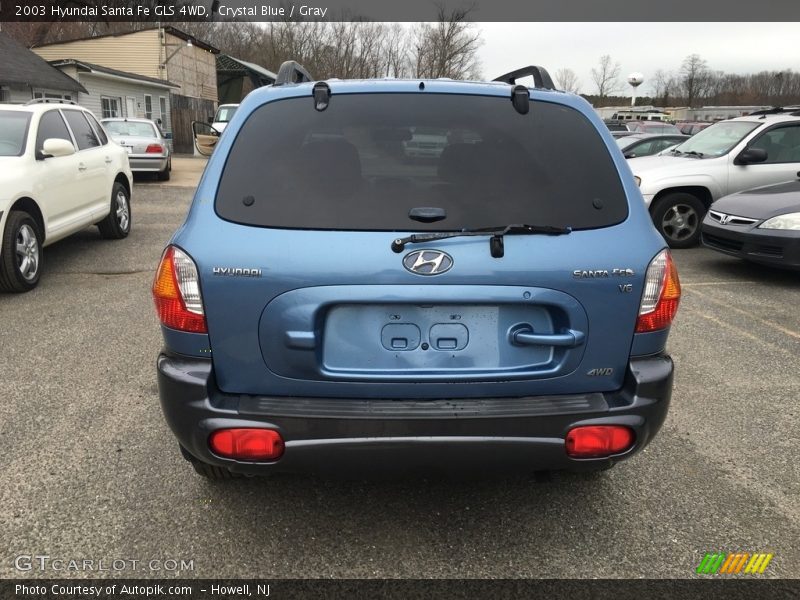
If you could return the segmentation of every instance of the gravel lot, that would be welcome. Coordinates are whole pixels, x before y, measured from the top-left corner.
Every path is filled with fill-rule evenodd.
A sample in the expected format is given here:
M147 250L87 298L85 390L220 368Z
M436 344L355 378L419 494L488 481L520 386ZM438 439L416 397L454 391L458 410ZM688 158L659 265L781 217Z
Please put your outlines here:
M0 371L0 448L4 457L0 480L0 577L116 575L112 572L19 572L13 565L18 555L42 555L69 560L193 560L193 569L179 575L197 577L690 577L706 551L773 552L767 576L796 577L800 566L800 409L799 275L765 270L701 249L675 252L685 292L669 346L677 366L672 408L663 431L644 453L600 476L558 475L545 484L522 478L485 481L441 480L349 481L286 477L214 484L197 477L180 455L158 405L154 363L161 339L148 288L162 248L185 214L192 189L147 182L135 186L133 232L126 241L102 241L94 228L45 250L45 273L39 288L26 295L0 295L0 329L4 348ZM165 571L141 570L119 572L130 577L165 575Z

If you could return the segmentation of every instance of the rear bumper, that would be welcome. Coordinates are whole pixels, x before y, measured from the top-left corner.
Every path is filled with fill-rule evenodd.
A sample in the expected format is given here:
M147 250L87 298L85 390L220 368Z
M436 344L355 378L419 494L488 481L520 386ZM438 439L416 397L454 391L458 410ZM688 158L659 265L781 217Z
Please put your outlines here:
M158 155L154 156L134 155L130 155L129 160L132 172L159 172L163 171L167 168L169 160L169 156L162 156Z
M424 467L496 471L501 468L530 471L555 469L594 470L626 458L643 449L661 427L666 416L672 390L673 364L668 355L631 360L623 388L613 393L515 398L452 399L430 401L255 397L223 393L217 389L210 360L161 353L157 362L159 391L163 412L178 441L189 453L200 460L246 474L266 474L272 472L328 472L341 469L362 471ZM247 463L218 457L209 450L207 439L213 430L232 427L266 427L280 431L287 445L283 457L272 463ZM624 424L636 431L636 444L623 454L601 459L571 459L565 452L564 437L575 425Z

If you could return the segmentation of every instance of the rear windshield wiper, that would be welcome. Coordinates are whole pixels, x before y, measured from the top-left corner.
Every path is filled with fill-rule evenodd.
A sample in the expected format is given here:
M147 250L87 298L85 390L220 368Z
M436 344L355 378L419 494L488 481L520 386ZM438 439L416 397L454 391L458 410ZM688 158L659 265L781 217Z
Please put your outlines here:
M504 256L504 250L503 235L564 235L572 232L572 228L544 225L512 224L512 225L473 229L464 229L459 231L420 233L393 240L390 248L396 253L402 252L407 244L416 244L458 237L481 236L490 236L490 252L492 257L499 258Z

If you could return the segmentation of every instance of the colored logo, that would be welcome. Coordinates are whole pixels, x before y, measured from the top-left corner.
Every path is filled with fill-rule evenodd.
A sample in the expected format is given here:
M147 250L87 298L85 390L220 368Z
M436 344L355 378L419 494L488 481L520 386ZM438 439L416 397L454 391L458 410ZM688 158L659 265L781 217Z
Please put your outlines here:
M745 552L733 553L706 553L703 559L696 569L697 574L763 574L773 557L772 553L749 553Z

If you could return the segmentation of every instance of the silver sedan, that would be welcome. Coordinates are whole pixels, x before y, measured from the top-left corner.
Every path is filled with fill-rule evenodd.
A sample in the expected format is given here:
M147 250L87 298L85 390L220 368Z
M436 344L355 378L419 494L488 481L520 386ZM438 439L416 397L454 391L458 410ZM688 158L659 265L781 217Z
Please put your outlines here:
M113 140L127 150L132 171L137 172L155 172L160 180L164 181L169 180L171 168L171 155L168 142L158 125L152 120L136 118L109 118L101 121L106 130Z

